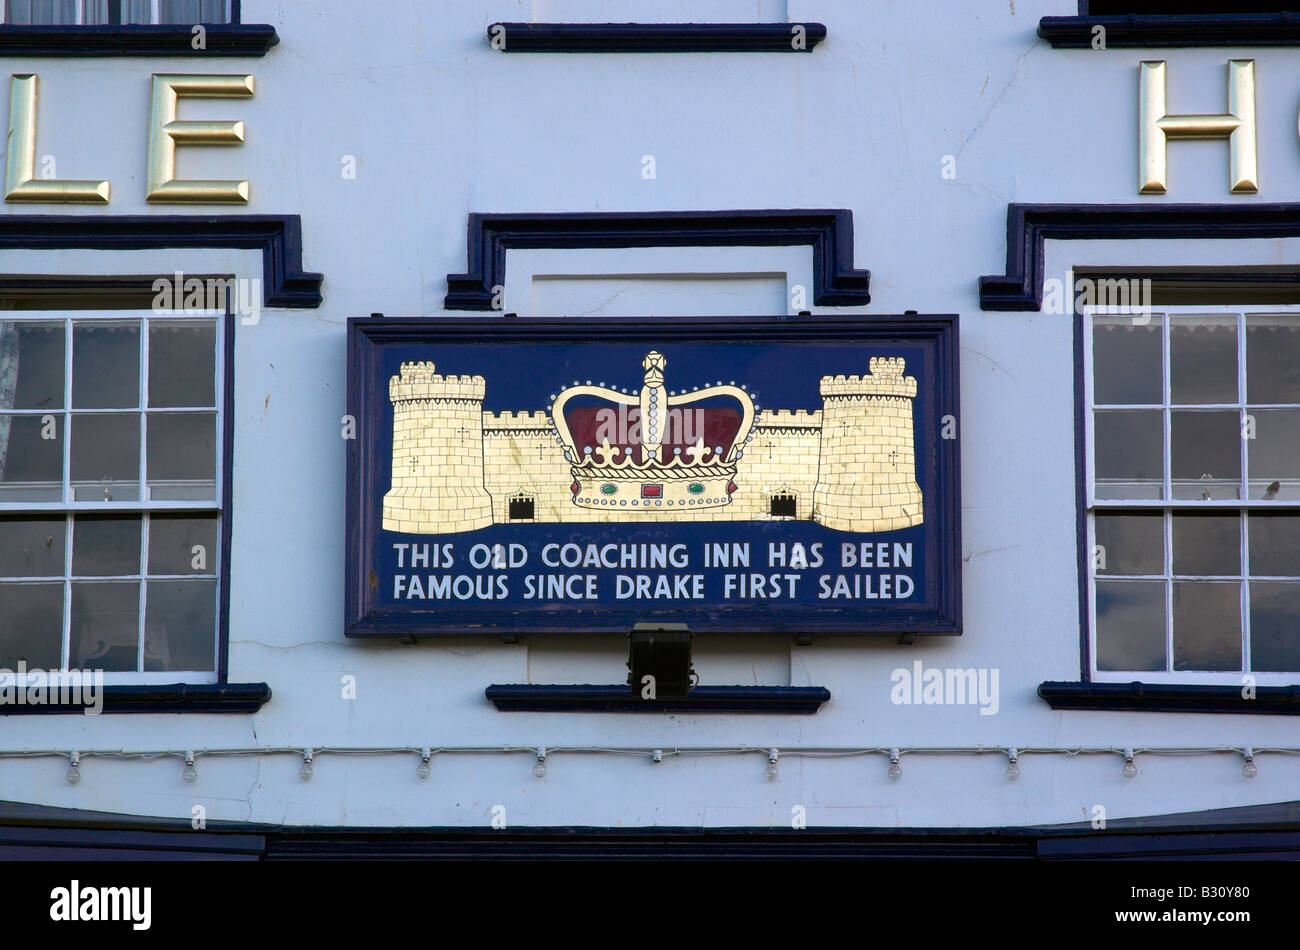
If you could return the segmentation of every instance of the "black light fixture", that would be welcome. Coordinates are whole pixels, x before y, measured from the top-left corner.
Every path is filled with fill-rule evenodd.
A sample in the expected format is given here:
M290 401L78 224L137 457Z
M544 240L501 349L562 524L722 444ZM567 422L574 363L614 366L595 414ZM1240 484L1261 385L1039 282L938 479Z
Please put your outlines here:
M693 684L694 673L691 660L692 635L686 624L664 623L637 623L629 635L628 684L635 696L648 700L685 698Z

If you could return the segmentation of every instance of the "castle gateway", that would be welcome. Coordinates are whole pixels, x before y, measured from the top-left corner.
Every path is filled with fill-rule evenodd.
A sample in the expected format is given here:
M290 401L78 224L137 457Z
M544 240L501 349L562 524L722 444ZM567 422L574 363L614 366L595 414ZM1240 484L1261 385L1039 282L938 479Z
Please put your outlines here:
M348 628L349 635L550 632L626 633L636 622L684 622L693 632L960 633L958 571L955 316L901 318L533 320L352 319L350 412L361 428L350 442Z

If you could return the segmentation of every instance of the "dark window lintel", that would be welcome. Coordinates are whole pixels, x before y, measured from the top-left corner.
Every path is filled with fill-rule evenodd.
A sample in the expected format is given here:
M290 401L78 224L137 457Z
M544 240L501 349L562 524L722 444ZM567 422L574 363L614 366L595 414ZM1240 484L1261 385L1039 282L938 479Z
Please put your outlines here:
M204 40L202 49L194 49L194 26L187 24L135 25L24 25L0 24L0 55L69 57L78 56L264 56L279 40L275 27L268 24L203 24Z
M105 685L102 690L102 713L255 713L271 698L271 689L267 683L214 683L209 684L121 685ZM87 714L83 704L62 704L0 703L0 715Z
M1038 685L1038 695L1054 709L1082 710L1300 715L1300 685L1253 687L1253 699L1243 697L1244 686L1230 685L1069 682L1047 682Z
M644 700L627 685L491 685L485 691L486 696L502 712L581 712L660 713L666 712L815 714L830 697L830 691L823 687L735 686L701 686L693 688L685 698L668 700Z

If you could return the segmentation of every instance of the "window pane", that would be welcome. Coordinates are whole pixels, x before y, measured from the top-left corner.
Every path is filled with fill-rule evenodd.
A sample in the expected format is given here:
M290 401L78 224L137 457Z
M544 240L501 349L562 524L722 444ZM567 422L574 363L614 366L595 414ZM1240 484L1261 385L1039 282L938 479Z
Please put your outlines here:
M1232 671L1241 670L1242 634L1240 615L1240 583L1208 582L1175 582L1173 586L1174 670Z
M1170 325L1171 373L1171 400L1173 404L1232 403L1238 402L1238 361L1236 316L1220 316L1172 317Z
M1252 670L1263 672L1300 672L1300 582L1250 582L1251 653Z
M65 526L64 519L38 515L0 518L0 577L62 577L64 572Z
M65 329L63 323L0 322L0 408L27 409L62 409L64 400Z
M215 413L148 413L147 436L148 452L147 461L150 498L154 500L185 500L200 499L211 500L215 498Z
M78 484L74 500L139 500L139 414L115 414L75 415L72 421L71 480Z
M152 22L151 11L151 0L119 0L121 12L121 23L126 24L148 24Z
M1158 513L1097 515L1095 519L1095 540L1101 550L1095 553L1097 574L1151 574L1160 575L1164 573L1164 548L1163 515Z
M110 23L109 8L109 0L83 0L83 23L87 25L105 25Z
M1173 411L1171 415L1171 458L1174 497L1180 499L1222 500L1240 498L1241 456L1241 427L1239 413L1235 411Z
M150 407L196 407L215 406L214 380L215 374L215 321L152 321L149 330L149 381L148 398Z
M1160 411L1097 411L1094 422L1096 495L1100 498L1124 498L1157 499L1163 497L1163 471L1162 454L1163 440L1162 419Z
M168 516L155 514L150 517L149 574L178 575L216 572L217 538L217 521L216 517Z
M1165 670L1165 599L1163 582L1144 582L1098 581L1096 598L1096 623L1097 665L1099 670Z
M138 516L122 517L104 517L79 515L74 518L72 572L73 576L96 576L131 575L140 573L140 550L141 520Z
M1274 410L1252 410L1248 411L1255 419L1255 438L1247 440L1250 471L1251 498L1264 500L1300 500L1300 409Z
M1163 402L1162 316L1154 315L1146 325L1135 324L1133 316L1098 316L1093 318L1093 352L1094 404L1159 404Z
M1248 524L1250 540L1249 561L1251 574L1258 576L1300 576L1300 512L1287 514L1250 514Z
M1248 315L1246 319L1246 357L1248 401L1252 403L1300 403L1300 315Z
M17 25L72 25L76 23L76 11L75 0L5 0L5 22Z
M73 338L72 403L75 408L132 408L139 406L139 360L140 330L138 321L95 321L74 321Z
M22 583L0 583L0 667L14 671L18 660L24 660L28 668L55 669L61 668L64 584L59 582L38 584Z
M101 669L105 671L136 671L137 664L139 581L126 582L76 582L72 583L71 628L71 667L81 669Z
M214 653L216 626L216 580L192 580L188 581L150 581L147 586L145 664L145 671L211 671L214 667Z
M227 0L159 0L159 23L208 24L228 22L227 10Z
M62 501L63 439L64 417L60 414L47 417L0 414L0 501Z
M1227 515L1174 514L1172 522L1173 542L1173 573L1180 575L1241 575L1240 536L1240 518L1236 512Z

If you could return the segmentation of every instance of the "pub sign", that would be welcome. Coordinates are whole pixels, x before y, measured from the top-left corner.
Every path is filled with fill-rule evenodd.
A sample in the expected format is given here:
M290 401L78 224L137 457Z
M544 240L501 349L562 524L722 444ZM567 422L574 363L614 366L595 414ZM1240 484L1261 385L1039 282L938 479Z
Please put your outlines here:
M570 633L627 633L636 622L683 622L695 633L955 634L960 632L957 317L908 315L903 317L675 318L357 318L349 321L349 411L358 429L348 445L346 633L351 636Z

